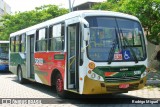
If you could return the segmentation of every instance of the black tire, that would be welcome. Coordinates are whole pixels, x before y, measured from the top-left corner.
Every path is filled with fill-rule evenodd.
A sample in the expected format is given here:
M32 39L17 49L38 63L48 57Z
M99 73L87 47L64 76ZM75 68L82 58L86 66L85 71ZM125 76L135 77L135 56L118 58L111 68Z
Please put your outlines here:
M160 51L158 51L156 57L157 60L160 61Z
M24 84L25 83L25 79L23 77L22 71L21 67L18 67L17 74L19 83Z
M55 80L56 84L55 82L56 87L56 91L59 97L63 98L67 98L67 93L64 89L64 83L61 75L58 73L56 77L56 82Z

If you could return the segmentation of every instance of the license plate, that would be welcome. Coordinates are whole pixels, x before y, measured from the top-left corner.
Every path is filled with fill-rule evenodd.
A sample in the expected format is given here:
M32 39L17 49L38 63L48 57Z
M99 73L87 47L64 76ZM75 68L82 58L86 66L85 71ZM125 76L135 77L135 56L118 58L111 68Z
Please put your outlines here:
M119 87L120 88L124 89L129 87L129 84L120 84Z

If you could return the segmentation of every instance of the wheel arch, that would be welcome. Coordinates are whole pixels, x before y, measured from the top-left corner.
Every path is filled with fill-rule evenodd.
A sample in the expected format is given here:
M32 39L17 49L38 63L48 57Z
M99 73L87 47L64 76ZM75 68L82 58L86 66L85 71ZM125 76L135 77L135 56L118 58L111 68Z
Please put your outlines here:
M62 77L61 71L60 73L60 70L56 69L54 69L51 74L51 86L55 85L56 79L56 77L59 73Z

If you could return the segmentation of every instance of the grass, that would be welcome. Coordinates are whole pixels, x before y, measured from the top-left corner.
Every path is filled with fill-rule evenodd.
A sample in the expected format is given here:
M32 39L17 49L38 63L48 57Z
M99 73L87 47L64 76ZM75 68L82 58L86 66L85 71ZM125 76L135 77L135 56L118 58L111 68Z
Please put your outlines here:
M146 89L153 90L155 88L156 88L160 89L160 84L152 84L154 85L149 85L145 86Z
M160 84L158 84L157 87L160 88Z
M146 88L151 90L156 86L146 86Z

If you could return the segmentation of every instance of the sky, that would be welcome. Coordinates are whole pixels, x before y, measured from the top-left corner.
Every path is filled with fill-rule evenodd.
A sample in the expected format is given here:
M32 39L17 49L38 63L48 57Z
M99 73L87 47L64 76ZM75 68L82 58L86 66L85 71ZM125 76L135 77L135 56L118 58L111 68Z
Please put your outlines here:
M69 8L69 0L4 0L9 6L10 4L11 10L12 13L19 12L19 11L22 12L32 10L36 7L39 7L40 6L49 4L58 5L65 8ZM88 1L98 2L103 1L107 1L105 0L77 0L71 0L71 3L73 3L73 2L74 1L74 2L74 6L81 4Z

